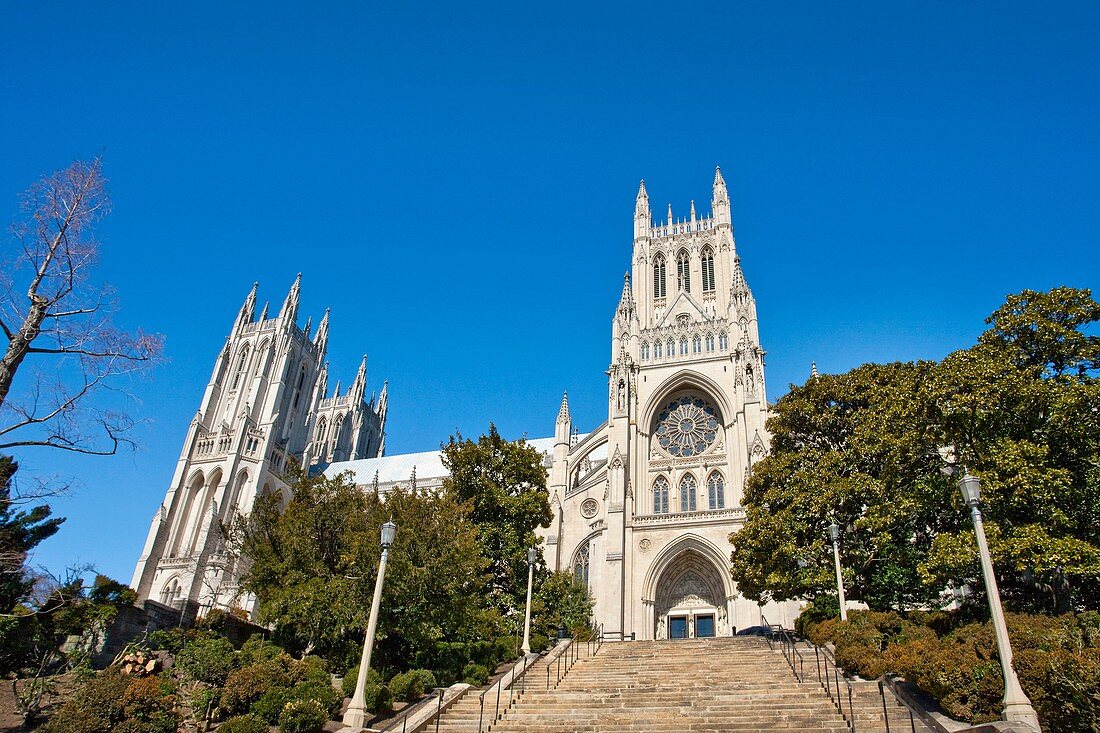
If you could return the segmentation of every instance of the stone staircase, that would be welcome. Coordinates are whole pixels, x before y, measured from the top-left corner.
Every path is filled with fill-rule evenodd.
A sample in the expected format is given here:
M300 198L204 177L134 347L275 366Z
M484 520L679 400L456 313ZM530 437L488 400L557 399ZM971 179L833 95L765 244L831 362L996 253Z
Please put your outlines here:
M511 708L503 703L508 691L502 692L503 719L493 722L492 693L486 695L482 729L500 733L572 733L582 731L814 731L849 733L849 723L838 713L811 671L800 684L778 648L772 651L761 637L735 637L637 642L607 643L592 657L581 656L555 688L555 670L550 675L551 689L546 689L546 660L541 660L530 670L525 694L517 696ZM885 731L876 683L856 683L852 705L857 733ZM443 716L438 730L450 733L475 733L478 729L478 692L473 690ZM846 712L848 689L841 683Z

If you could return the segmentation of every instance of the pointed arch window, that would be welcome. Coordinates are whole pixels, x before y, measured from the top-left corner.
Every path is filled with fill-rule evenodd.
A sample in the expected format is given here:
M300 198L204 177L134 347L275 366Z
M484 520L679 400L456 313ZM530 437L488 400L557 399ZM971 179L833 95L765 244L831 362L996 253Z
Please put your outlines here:
M713 352L715 345L715 340L713 334L708 333L706 336L706 352Z
M328 425L326 417L321 417L321 418L318 424L317 433L317 442L323 451Z
M643 342L641 349L641 357L643 361L649 360L650 351L650 347L648 342Z
M654 259L653 269L654 287L654 298L662 298L666 297L666 265L664 255L658 254Z
M688 341L686 337L682 337L680 341L680 355L687 355L688 351Z
M719 335L719 344L720 350L724 351L728 349L728 338L725 332L721 332Z
M590 542L585 542L577 551L573 564L573 572L575 580L587 587L589 584L590 550Z
M699 354L702 349L702 342L700 337L697 335L693 337L692 344L692 352L695 354Z
M293 409L297 409L300 401L301 395L304 385L304 381L306 374L305 368L303 367L300 372L299 378L296 386L292 405Z
M249 345L245 344L241 349L236 370L232 382L230 389L235 390L237 389L244 373L250 351Z
M338 447L344 420L342 415L337 415L334 419L334 425L332 445L332 451L334 454Z
M669 339L666 344L667 350L667 356L671 358L671 357L675 356L676 351L675 350L675 342L671 339Z
M677 258L677 279L678 289L685 292L690 292L690 258L687 251L681 251Z
M701 261L702 269L702 286L703 292L713 292L716 288L714 270L714 259L713 252L709 246L703 249Z
M653 514L665 514L669 513L669 482L665 477L661 476L656 479L653 485Z
M654 358L662 358L662 349L663 347L662 342L658 341L654 343Z
M724 507L724 481L722 476L719 472L715 471L710 474L708 481L708 497L710 509L720 509Z
M682 479L680 486L680 512L696 511L697 507L697 482L693 475L689 474Z

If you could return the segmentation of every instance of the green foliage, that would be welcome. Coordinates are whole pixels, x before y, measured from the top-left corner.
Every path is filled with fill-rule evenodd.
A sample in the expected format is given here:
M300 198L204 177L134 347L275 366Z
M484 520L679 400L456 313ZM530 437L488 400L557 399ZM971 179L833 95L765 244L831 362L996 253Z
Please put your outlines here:
M357 682L360 665L356 665L353 667L349 668L342 681L342 690L345 697L349 698L353 696ZM367 683L381 686L384 682L376 669L372 667L367 671Z
M33 579L26 574L25 560L29 552L41 542L57 532L65 518L51 518L52 511L47 505L39 505L25 512L21 509L18 495L13 496L14 478L18 465L11 457L0 455L0 572L0 613L8 613L18 604L26 599L33 585Z
M285 665L278 659L248 664L235 670L228 675L221 693L221 708L230 713L247 713L253 704L271 689L285 689L291 687L293 683Z
M888 672L904 676L934 698L950 716L975 724L1000 718L1004 686L993 631L989 623L968 622L965 615L914 613L904 615L853 611L846 623L834 618L818 623L805 623L810 639L819 644L829 641L835 645L837 662L845 669L870 679ZM1049 616L1009 614L1007 619L1014 652L1014 666L1022 685L1039 714L1043 730L1058 733L1094 730L1100 720L1100 614L1092 612L1076 615Z
M272 726L278 724L280 714L287 703L293 699L290 689L283 687L277 687L266 690L251 706L251 715L262 719Z
M232 644L225 637L209 635L191 639L175 657L175 666L184 679L193 680L216 686L223 685L235 665L236 654Z
M268 729L268 724L254 715L245 715L233 716L222 723L217 729L218 733L267 733Z
M430 670L417 669L397 674L389 681L388 686L395 700L399 700L407 702L414 702L418 700L429 690L436 686L436 677Z
M175 685L170 679L154 676L142 678L132 678L121 674L116 670L109 670L90 679L54 713L43 729L48 733L106 733L119 730L134 733L171 733L176 730L179 722L175 712Z
M537 636L555 637L563 625L571 636L582 636L589 631L593 601L586 585L578 583L571 572L556 572L548 574L533 596L532 603L532 633ZM532 650L536 648L532 643Z
M489 669L483 665L471 662L462 669L462 677L464 682L473 686L480 686L486 684L490 675Z
M745 492L747 523L733 537L732 572L741 592L755 600L811 598L836 592L827 526L834 517L842 528L841 553L847 596L877 609L901 610L940 605L942 590L966 584L977 591L970 602L984 604L972 527L952 477L944 475L937 448L953 443L960 464L981 479L986 526L1003 593L1010 608L1052 612L1100 607L1100 340L1086 333L1100 318L1100 308L1089 291L1058 288L1047 293L1025 292L1013 296L987 320L991 326L973 347L951 354L941 362L865 365L845 374L814 377L779 400L771 416L772 453L754 467Z
M527 549L537 544L535 528L548 526L552 518L546 486L546 474L541 455L523 440L506 441L491 423L488 432L475 442L460 435L452 436L442 448L443 462L450 474L444 480L444 490L453 494L458 500L472 503L471 519L478 528L482 554L490 560L491 582L488 590L499 611L520 608L525 604L527 572Z
M279 729L281 733L316 733L321 730L328 718L322 706L315 700L293 700L284 707L279 718Z
M302 682L296 685L291 691L291 699L317 701L330 716L336 714L340 709L343 699L341 692L336 690L326 678L322 681L315 680Z

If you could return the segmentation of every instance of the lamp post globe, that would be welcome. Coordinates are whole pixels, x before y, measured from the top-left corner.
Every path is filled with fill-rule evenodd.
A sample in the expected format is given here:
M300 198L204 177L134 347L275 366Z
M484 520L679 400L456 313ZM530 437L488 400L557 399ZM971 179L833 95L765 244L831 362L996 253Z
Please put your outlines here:
M970 509L989 606L1005 684L1003 712L1006 721L1022 724L1036 731L1041 731L1037 713L1020 684L1012 665L1013 655L990 554L984 531L983 520L980 508L980 480L967 471L958 481L958 486L965 503Z
M382 550L379 562L379 566L357 680L356 688L349 706L343 717L343 725L353 730L363 730L369 717L365 702L365 691L367 676L369 670L378 616L380 609L381 596L389 550L395 540L396 526L391 519L382 525L380 533L380 543Z

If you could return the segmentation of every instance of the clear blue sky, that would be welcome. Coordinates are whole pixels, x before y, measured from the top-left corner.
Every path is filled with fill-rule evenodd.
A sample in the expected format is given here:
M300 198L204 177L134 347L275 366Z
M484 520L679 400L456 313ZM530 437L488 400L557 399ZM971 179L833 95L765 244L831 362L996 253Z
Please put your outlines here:
M630 259L632 208L638 180L645 177L655 210L685 214L692 197L705 210L715 164L721 164L731 189L738 248L758 304L772 400L806 377L812 359L832 373L866 362L938 357L971 343L1007 292L1100 284L1096 252L1100 199L1100 5L1094 2L579 4L553 3L268 3L11 3L0 23L0 212L13 217L18 193L41 174L102 151L116 208L103 227L102 276L118 288L123 322L166 334L169 361L147 380L127 385L140 397L141 449L132 455L74 460L42 451L19 454L26 471L75 474L80 488L55 506L70 521L35 557L55 570L79 559L127 582L226 333L252 281L261 282L260 299L281 300L298 270L303 272L303 316L333 308L330 353L334 377L350 381L362 353L368 353L370 389L390 380L389 453L432 449L456 429L475 436L493 420L508 437L549 435L563 388L583 431L603 421L611 318Z

